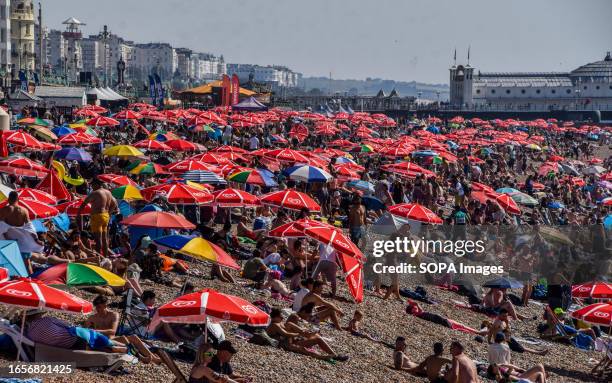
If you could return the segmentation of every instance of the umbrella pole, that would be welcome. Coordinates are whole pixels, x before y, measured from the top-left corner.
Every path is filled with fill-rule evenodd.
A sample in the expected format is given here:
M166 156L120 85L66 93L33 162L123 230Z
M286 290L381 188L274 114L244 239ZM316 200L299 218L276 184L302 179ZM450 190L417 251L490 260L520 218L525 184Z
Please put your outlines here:
M22 344L24 333L26 314L26 310L23 310L22 318L21 323L21 330L20 328L21 335L17 346L17 350L16 361L19 361L22 348Z
M206 317L205 320L205 328L204 333L205 337L204 342L207 343L208 343L208 317Z

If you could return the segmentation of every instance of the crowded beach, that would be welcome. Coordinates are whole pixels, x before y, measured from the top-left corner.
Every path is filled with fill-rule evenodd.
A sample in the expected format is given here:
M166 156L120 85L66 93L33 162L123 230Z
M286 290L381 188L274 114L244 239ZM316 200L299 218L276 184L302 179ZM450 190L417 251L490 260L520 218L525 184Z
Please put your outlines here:
M2 201L0 205L0 318L1 367L21 362L76 363L72 375L53 375L48 381L253 382L301 381L306 382L586 382L609 381L612 376L612 291L608 233L612 225L612 166L609 127L583 122L549 120L402 118L359 112L317 113L256 106L246 110L231 107L162 109L141 102L113 110L94 104L75 109L68 116L27 107L10 111L10 130L2 132L0 169ZM521 250L499 248L509 272L467 285L448 277L424 281L370 273L373 239L415 235L415 229L462 227L507 231L523 227L539 228L538 235L521 243ZM587 267L557 267L546 279L539 275L535 250L545 242L561 243L567 254L605 254ZM590 237L564 235L562 227L589 227ZM593 280L577 280L581 275L593 275Z

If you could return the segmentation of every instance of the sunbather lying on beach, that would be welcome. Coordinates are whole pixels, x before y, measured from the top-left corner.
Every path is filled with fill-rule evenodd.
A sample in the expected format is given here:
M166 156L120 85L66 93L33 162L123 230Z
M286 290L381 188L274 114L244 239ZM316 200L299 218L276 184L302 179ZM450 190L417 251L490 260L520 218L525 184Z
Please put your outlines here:
M514 366L509 366L507 367L495 364L491 364L488 369L487 373L490 378L495 379L496 382L501 383L509 383L513 382L524 383L546 383L546 374L542 365L539 365L527 371L518 369Z
M318 333L308 331L293 323L287 324L283 324L283 319L281 311L275 308L270 312L271 323L266 331L269 336L279 341L279 346L285 350L294 352L313 357L318 359L327 360L331 359L341 361L347 361L349 356L337 355L330 346ZM314 346L318 346L325 354L322 354L309 349Z

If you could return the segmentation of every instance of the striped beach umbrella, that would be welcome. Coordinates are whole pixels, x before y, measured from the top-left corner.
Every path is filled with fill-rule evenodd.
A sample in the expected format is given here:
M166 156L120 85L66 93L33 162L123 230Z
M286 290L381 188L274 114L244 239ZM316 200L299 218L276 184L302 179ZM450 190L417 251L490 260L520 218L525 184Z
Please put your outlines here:
M322 169L317 167L306 165L298 165L286 169L283 173L289 178L293 180L298 181L309 183L314 182L326 182L330 181L333 177L329 173Z

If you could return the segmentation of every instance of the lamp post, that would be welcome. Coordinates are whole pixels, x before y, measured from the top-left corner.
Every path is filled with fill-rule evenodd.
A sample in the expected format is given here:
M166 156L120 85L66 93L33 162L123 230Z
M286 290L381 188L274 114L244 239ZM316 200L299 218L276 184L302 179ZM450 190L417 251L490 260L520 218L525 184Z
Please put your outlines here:
M104 86L106 87L108 84L108 59L107 61L108 39L111 34L109 30L107 25L103 25L103 31L99 33L98 37L103 41L104 47L103 70L104 68Z
M575 105L575 109L578 110L578 106L580 97L581 90L580 89L576 89L575 92L576 96Z

